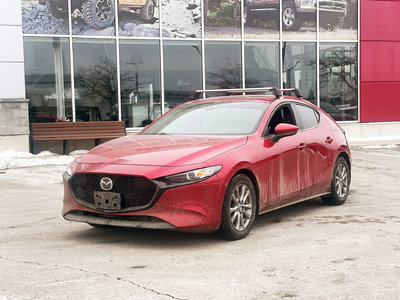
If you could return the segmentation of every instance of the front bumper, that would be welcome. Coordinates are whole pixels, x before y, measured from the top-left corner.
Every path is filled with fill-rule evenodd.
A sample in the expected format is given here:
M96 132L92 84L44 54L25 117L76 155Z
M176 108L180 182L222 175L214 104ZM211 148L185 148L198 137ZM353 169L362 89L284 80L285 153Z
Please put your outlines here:
M213 231L219 228L224 194L225 188L217 175L201 182L169 189L163 192L157 201L150 208L138 211L120 212L106 212L87 207L78 202L73 195L67 182L69 176L64 173L64 194L62 214L66 220L90 223L93 224L140 228L145 228L175 230L193 232L202 232Z

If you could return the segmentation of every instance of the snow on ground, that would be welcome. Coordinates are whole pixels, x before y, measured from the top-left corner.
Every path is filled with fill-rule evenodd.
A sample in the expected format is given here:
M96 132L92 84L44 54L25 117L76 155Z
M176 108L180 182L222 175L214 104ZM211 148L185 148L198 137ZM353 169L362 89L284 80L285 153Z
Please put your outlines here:
M362 149L395 149L399 147L399 145L391 144L389 145L373 145L361 146Z
M39 166L52 165L58 165L60 166L69 164L75 157L74 156L60 155L55 154L48 151L44 151L36 155L34 155L28 152L22 152L10 150L7 150L0 153L0 170L20 168Z

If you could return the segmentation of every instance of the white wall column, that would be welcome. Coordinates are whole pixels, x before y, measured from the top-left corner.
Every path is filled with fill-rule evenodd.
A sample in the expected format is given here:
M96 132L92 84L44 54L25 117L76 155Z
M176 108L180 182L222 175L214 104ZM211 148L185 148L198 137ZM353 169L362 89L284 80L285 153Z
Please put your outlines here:
M24 58L23 51L22 19L21 10L21 1L11 0L0 0L0 41L2 41L0 48L0 152L7 150L29 151L29 133L28 102L25 98Z

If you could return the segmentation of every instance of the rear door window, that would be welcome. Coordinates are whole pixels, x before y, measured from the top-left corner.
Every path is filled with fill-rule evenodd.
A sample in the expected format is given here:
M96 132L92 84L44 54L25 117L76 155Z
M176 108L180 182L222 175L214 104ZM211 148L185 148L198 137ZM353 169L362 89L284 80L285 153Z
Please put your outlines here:
M319 114L314 108L300 104L295 104L298 113L302 121L303 128L301 129L307 129L315 127L319 124L320 117Z

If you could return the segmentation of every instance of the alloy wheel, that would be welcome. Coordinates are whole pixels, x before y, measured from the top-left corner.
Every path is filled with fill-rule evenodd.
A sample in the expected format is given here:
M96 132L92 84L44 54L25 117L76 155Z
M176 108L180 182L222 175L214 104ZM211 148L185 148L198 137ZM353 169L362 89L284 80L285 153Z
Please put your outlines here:
M295 14L291 7L287 7L283 12L283 20L284 24L288 27L290 27L294 24L295 18Z
M348 170L346 166L342 163L337 166L337 168L335 174L335 188L337 195L341 198L342 198L347 194L348 186Z
M252 215L253 200L252 197L251 192L248 186L244 184L241 184L236 187L231 196L231 200L230 211L231 222L234 228L239 231L242 231L246 229L250 222Z

